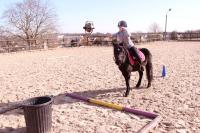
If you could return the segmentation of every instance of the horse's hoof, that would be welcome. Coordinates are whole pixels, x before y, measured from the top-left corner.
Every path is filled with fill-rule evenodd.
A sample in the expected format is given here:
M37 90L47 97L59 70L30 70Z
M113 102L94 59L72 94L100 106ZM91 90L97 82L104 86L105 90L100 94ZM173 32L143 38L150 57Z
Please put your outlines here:
M148 83L147 88L151 87L151 84L149 84Z
M141 86L138 84L137 83L136 88L139 88Z
M124 93L123 96L126 97L129 95L126 93Z

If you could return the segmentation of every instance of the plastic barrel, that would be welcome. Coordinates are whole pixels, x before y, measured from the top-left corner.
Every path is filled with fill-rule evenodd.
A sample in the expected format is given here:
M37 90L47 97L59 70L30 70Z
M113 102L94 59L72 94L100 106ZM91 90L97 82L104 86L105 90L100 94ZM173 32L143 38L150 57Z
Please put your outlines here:
M53 98L46 96L44 97L37 97L29 99L28 102L30 104L26 104L24 107L24 114L26 125L26 132L29 133L49 133L51 132L52 120L52 106Z

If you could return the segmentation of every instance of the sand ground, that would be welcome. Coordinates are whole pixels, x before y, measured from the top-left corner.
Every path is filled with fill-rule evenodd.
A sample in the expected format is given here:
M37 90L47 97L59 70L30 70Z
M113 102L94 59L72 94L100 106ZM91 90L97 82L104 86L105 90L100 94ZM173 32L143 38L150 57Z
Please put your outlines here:
M146 89L147 81L144 75L140 89L134 88L138 79L138 73L132 73L131 82L132 91L128 97L122 97L125 90L125 83L124 79L113 60L113 50L112 46L108 47L84 47L66 48L42 51L28 51L24 52L0 54L0 107L6 103L23 100L35 96L52 95L57 96L53 105L52 133L92 133L90 132L98 133L123 133L135 132L143 126L150 120L126 113L93 105L63 96L66 93L75 93L84 96L110 102L129 107L161 114L162 120L155 129L150 132L159 133L200 133L200 42L155 42L138 45L138 47L146 47L152 52L153 58L154 78L152 88ZM0 133L17 133L25 131L25 122L23 114L23 110L16 110L0 115ZM167 75L165 78L161 78L163 65L166 65Z

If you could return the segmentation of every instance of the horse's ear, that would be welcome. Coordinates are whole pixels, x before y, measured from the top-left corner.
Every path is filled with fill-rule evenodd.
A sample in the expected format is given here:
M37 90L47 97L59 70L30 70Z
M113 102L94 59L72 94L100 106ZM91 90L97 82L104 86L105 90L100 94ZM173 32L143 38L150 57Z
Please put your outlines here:
M113 46L116 46L118 43L117 39L112 39L112 42Z

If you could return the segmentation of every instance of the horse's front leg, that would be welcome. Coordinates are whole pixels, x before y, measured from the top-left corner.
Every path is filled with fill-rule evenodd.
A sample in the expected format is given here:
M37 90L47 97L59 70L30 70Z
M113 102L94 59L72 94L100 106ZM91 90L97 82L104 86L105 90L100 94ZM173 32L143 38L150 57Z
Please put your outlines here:
M143 71L138 71L139 73L139 79L137 85L136 83L136 88L139 88L141 84L141 82L143 75Z
M124 95L126 98L129 94L130 90L130 83L129 85L130 79L130 73L128 72L122 72L123 75L125 79L126 85L126 93L125 91Z

